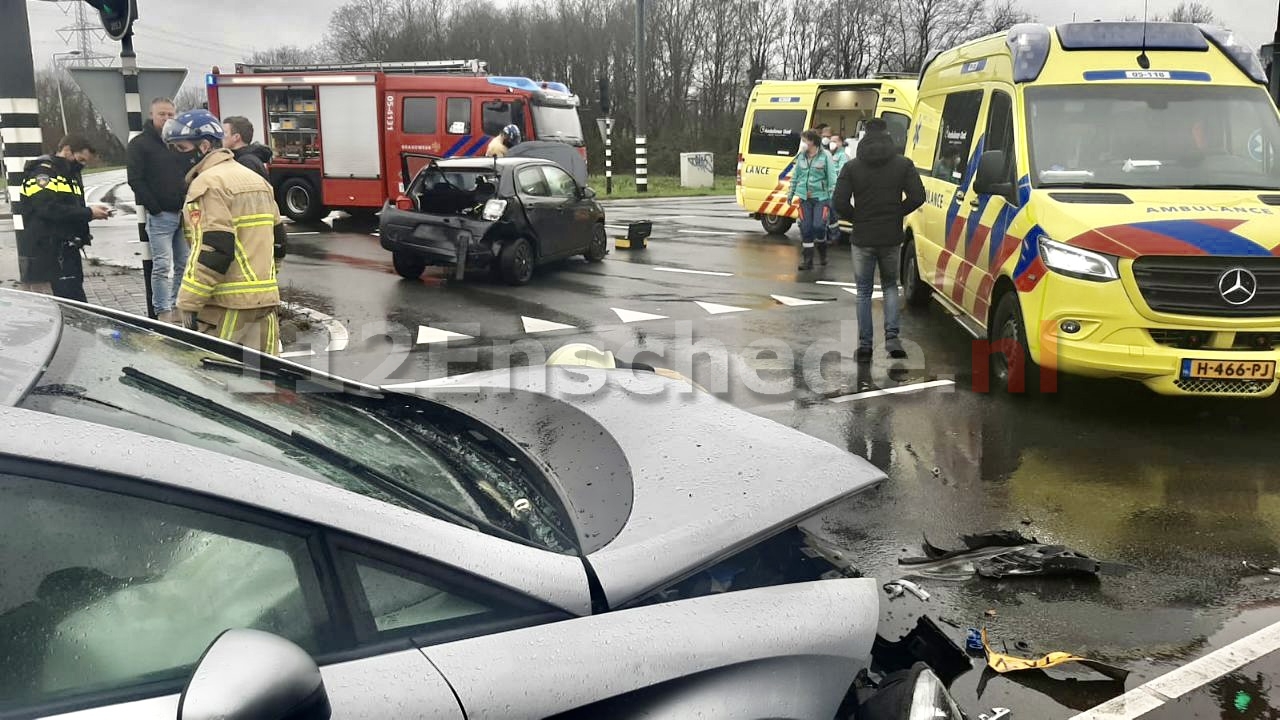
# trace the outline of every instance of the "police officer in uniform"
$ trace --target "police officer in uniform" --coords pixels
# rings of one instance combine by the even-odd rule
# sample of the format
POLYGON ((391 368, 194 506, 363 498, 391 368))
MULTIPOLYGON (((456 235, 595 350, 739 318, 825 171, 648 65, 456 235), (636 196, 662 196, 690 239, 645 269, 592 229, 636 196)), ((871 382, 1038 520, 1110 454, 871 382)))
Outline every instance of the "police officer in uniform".
POLYGON ((21 279, 26 289, 73 300, 86 301, 83 285, 82 247, 91 243, 89 221, 109 218, 110 211, 100 206, 86 207, 81 171, 97 154, 85 138, 72 135, 61 140, 57 153, 32 160, 25 166, 22 188, 22 213, 25 229, 19 254, 21 279))
POLYGON ((177 304, 185 327, 273 355, 279 350, 277 261, 284 257, 286 235, 270 184, 261 176, 236 161, 233 151, 223 148, 224 130, 218 119, 206 110, 198 109, 183 113, 167 122, 161 134, 169 149, 189 156, 195 164, 187 176, 188 188, 183 211, 184 227, 193 252, 182 277, 177 304))

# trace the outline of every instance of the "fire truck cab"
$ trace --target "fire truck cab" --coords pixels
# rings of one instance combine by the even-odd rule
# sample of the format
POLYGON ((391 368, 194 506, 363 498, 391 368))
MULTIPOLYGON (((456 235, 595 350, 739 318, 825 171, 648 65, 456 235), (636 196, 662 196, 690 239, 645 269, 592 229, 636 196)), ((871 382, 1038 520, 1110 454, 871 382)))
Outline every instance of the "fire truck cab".
POLYGON ((268 168, 282 213, 295 221, 316 221, 336 209, 355 215, 372 215, 403 192, 403 172, 413 175, 418 169, 402 165, 402 153, 445 158, 483 156, 491 139, 510 123, 520 128, 523 138, 564 142, 576 147, 585 156, 584 136, 577 110, 580 100, 561 83, 535 81, 529 78, 490 75, 483 60, 270 66, 237 64, 234 73, 221 73, 216 67, 206 78, 210 110, 220 118, 243 115, 255 125, 255 139, 269 145, 274 155, 268 168))

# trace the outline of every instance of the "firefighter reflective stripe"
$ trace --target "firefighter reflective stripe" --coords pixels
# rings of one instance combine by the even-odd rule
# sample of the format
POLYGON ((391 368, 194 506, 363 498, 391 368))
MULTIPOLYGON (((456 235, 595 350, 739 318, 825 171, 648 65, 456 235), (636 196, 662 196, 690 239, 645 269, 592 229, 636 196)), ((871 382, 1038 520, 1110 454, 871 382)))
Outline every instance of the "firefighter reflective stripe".
POLYGON ((229 282, 220 283, 217 287, 212 289, 210 296, 214 298, 237 295, 266 292, 273 292, 278 290, 278 284, 274 279, 264 280, 229 282))
MULTIPOLYGON (((215 287, 200 282, 191 274, 186 274, 182 280, 182 286, 190 292, 204 298, 208 298, 212 297, 215 287)), ((196 262, 195 254, 193 252, 190 263, 196 262)))
POLYGON ((239 239, 239 231, 246 228, 259 227, 274 227, 276 217, 272 214, 253 214, 233 218, 233 226, 236 231, 236 241, 235 245, 236 259, 242 273, 247 280, 258 281, 258 276, 253 270, 249 261, 247 252, 239 239))
POLYGON ((219 335, 219 338, 225 340, 231 340, 234 335, 239 317, 239 311, 236 309, 228 309, 225 313, 219 335))
POLYGON ((279 344, 278 321, 278 314, 272 313, 267 319, 267 338, 265 351, 274 355, 279 344))
POLYGON ((233 218, 233 224, 235 228, 246 227, 275 226, 275 216, 270 214, 258 214, 256 215, 249 215, 233 218))
POLYGON ((234 250, 235 256, 235 260, 239 266, 242 274, 248 281, 257 281, 258 277, 254 272, 249 262, 247 253, 238 236, 235 239, 235 246, 234 250))

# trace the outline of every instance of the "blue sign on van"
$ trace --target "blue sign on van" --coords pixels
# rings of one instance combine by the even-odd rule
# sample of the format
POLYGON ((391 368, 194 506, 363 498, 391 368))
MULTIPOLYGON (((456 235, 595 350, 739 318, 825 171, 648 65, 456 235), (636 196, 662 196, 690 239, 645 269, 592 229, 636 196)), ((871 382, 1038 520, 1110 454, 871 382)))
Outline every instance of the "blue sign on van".
POLYGON ((983 71, 986 67, 988 59, 984 58, 983 59, 966 63, 962 68, 962 74, 969 74, 983 71))
POLYGON ((1112 70, 1110 71, 1090 71, 1083 73, 1085 81, 1160 80, 1195 82, 1212 82, 1212 75, 1206 72, 1190 71, 1142 70, 1112 70))

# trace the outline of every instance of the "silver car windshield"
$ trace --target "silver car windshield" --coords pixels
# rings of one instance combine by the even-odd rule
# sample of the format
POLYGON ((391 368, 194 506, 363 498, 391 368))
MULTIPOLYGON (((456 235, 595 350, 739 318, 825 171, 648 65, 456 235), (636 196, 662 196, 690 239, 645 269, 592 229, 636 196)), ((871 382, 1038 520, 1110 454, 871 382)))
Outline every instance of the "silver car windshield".
POLYGON ((433 406, 402 396, 361 397, 297 377, 250 371, 220 355, 76 308, 63 307, 63 333, 45 372, 18 406, 116 427, 204 448, 319 480, 382 501, 559 552, 573 552, 573 533, 553 490, 515 459, 499 438, 433 416, 433 406))
POLYGON ((583 144, 583 134, 579 116, 574 108, 534 105, 532 111, 537 140, 557 141, 579 146, 583 144))
POLYGON ((1261 88, 1200 85, 1164 85, 1132 82, 1111 84, 1095 83, 1027 88, 1026 99, 1033 183, 1042 187, 1094 187, 1214 189, 1280 189, 1280 121, 1266 92, 1261 88))

